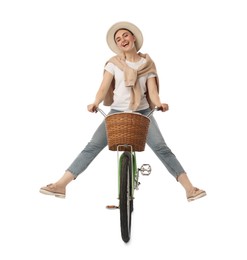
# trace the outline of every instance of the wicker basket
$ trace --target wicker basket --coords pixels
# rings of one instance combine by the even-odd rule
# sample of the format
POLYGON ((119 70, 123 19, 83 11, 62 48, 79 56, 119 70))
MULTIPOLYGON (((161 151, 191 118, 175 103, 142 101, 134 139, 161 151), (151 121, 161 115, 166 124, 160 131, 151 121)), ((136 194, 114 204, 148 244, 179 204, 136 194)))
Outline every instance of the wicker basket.
MULTIPOLYGON (((150 120, 149 118, 145 116, 138 113, 124 112, 109 115, 105 118, 107 135, 108 143, 109 150, 116 151, 118 145, 131 145, 134 152, 135 151, 144 151, 150 120)), ((130 150, 129 146, 124 147, 122 146, 117 150, 124 151, 130 150)))

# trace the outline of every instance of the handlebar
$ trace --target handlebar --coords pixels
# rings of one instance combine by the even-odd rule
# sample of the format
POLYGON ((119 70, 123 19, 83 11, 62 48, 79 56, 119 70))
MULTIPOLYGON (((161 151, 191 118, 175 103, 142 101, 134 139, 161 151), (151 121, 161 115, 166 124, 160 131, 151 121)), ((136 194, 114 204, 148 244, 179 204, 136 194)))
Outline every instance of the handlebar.
POLYGON ((155 111, 159 111, 162 109, 160 107, 156 107, 152 109, 147 116, 149 118, 155 111))
POLYGON ((102 109, 98 108, 97 107, 95 111, 98 112, 100 112, 105 118, 107 115, 102 109))
MULTIPOLYGON (((162 110, 158 107, 153 108, 146 116, 149 118, 155 111, 157 111, 162 110)), ((98 108, 96 108, 96 112, 100 112, 105 118, 107 115, 102 109, 98 108)))

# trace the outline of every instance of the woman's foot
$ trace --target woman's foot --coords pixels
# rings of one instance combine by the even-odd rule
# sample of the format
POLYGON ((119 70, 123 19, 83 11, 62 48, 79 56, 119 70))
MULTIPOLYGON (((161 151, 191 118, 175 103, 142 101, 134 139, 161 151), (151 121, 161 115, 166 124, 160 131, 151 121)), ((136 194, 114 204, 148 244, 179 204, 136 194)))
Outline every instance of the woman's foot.
POLYGON ((185 195, 187 195, 187 199, 189 203, 190 202, 203 197, 206 196, 206 192, 203 190, 199 189, 195 187, 193 187, 193 189, 185 195))
POLYGON ((66 191, 64 187, 59 187, 55 184, 50 184, 41 188, 40 189, 40 193, 48 195, 52 195, 59 198, 65 198, 66 194, 66 191))

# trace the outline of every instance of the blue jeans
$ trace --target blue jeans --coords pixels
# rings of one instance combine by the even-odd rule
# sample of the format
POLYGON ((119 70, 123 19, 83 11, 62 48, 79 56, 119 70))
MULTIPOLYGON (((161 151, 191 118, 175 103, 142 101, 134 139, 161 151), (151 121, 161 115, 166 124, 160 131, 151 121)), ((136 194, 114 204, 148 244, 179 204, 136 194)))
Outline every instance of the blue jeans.
MULTIPOLYGON (((180 174, 185 172, 183 168, 180 163, 170 149, 166 144, 155 119, 152 115, 150 118, 150 124, 148 132, 147 140, 147 144, 153 151, 165 166, 170 173, 177 179, 180 174)), ((106 133, 105 122, 103 121, 99 126, 93 135, 90 141, 81 152, 73 162, 67 170, 71 172, 75 177, 75 178, 86 169, 89 165, 101 151, 103 149, 107 146, 107 138, 106 133)), ((144 115, 146 115, 151 111, 149 108, 138 112, 144 115)), ((112 109, 109 114, 120 112, 112 109)))

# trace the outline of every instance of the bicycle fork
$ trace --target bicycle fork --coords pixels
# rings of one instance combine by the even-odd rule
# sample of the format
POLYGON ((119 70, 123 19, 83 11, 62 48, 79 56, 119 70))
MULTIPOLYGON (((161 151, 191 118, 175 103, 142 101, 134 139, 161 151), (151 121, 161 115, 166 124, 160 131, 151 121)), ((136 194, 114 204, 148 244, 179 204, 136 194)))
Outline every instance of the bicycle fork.
MULTIPOLYGON (((143 176, 148 176, 150 175, 152 170, 150 165, 148 164, 144 164, 139 168, 137 168, 137 164, 136 155, 134 151, 133 150, 131 145, 120 145, 117 147, 117 151, 118 165, 120 165, 121 156, 119 155, 120 149, 120 147, 122 147, 126 148, 126 146, 130 147, 131 159, 132 178, 132 188, 133 186, 132 194, 133 198, 131 199, 134 199, 134 190, 139 190, 139 185, 141 184, 139 181, 140 172, 143 176)), ((120 181, 120 176, 118 176, 118 177, 120 181)))
MULTIPOLYGON (((133 150, 131 145, 118 145, 117 150, 117 163, 118 167, 121 167, 121 156, 120 151, 121 153, 121 148, 119 147, 125 148, 129 147, 131 156, 130 155, 131 161, 131 165, 132 183, 131 188, 132 186, 132 193, 131 191, 132 197, 131 195, 131 200, 134 200, 134 190, 139 190, 139 185, 141 184, 139 181, 140 172, 143 176, 148 176, 150 175, 152 170, 150 165, 148 164, 144 164, 139 168, 137 168, 137 164, 136 155, 134 151, 133 150)), ((118 198, 119 200, 120 188, 120 172, 118 168, 118 198)), ((120 206, 111 205, 106 207, 109 209, 118 209, 119 207, 120 206)))

